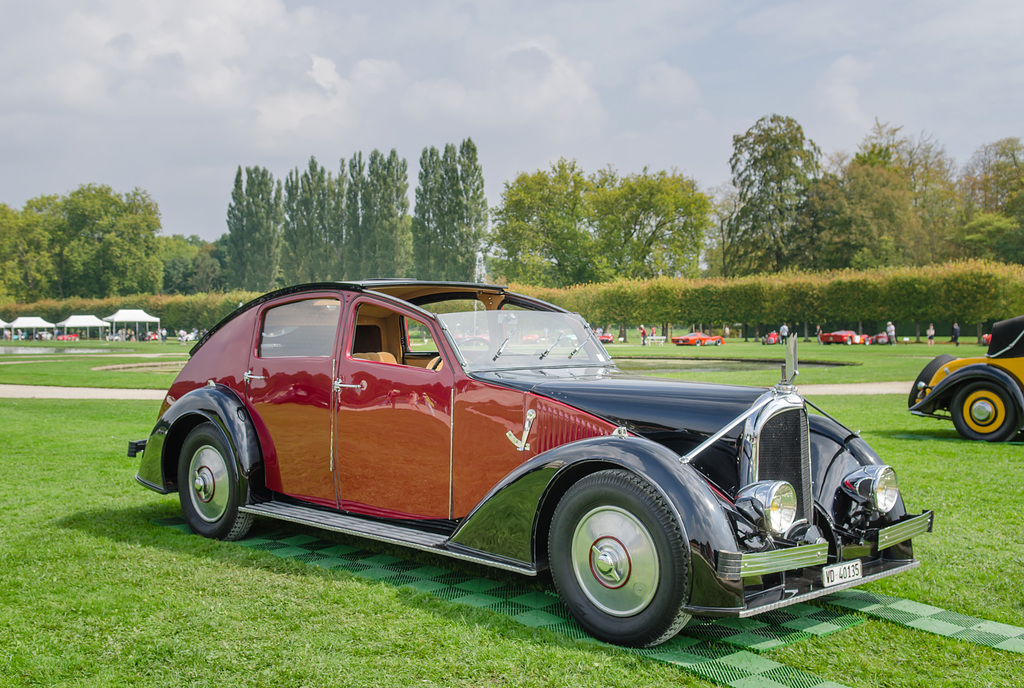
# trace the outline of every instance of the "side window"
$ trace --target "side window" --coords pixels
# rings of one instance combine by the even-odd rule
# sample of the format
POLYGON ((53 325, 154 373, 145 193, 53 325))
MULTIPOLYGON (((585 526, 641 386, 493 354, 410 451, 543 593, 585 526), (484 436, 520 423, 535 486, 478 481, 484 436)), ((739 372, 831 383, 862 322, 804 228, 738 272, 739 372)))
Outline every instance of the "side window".
POLYGON ((329 357, 333 354, 335 338, 341 310, 339 300, 330 298, 317 298, 287 303, 267 309, 264 313, 257 354, 262 358, 329 357))
POLYGON ((426 324, 410 317, 406 317, 407 337, 406 345, 409 352, 437 352, 438 348, 433 338, 433 334, 426 324))
POLYGON ((371 303, 363 303, 358 306, 350 354, 353 358, 422 368, 439 365, 439 360, 435 361, 438 349, 431 330, 426 323, 380 305, 371 303))

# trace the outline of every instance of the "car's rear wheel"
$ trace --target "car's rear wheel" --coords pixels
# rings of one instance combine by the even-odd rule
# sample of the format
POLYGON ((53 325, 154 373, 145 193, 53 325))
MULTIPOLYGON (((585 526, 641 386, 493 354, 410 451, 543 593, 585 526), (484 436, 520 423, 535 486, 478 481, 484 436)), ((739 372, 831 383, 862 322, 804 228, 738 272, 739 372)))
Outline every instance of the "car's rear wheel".
POLYGON ((620 645, 648 647, 664 642, 674 636, 691 618, 685 610, 689 558, 681 526, 661 495, 648 483, 629 471, 614 469, 594 473, 573 485, 560 500, 553 515, 549 535, 549 561, 556 588, 577 622, 594 637, 620 645))
POLYGON ((718 339, 713 342, 715 346, 719 346, 723 344, 723 340, 719 339, 718 339))
POLYGON ((186 438, 179 456, 178 475, 179 499, 186 522, 194 532, 212 538, 227 540, 241 539, 247 533, 252 523, 252 515, 239 512, 240 500, 239 488, 229 461, 231 453, 219 428, 211 422, 204 422, 193 429, 186 438))
POLYGON ((702 346, 702 341, 698 339, 699 340, 695 340, 694 345, 698 347, 702 346))
POLYGON ((936 357, 930 362, 925 367, 918 376, 913 385, 908 398, 908 408, 913 406, 917 403, 920 392, 918 385, 923 382, 926 386, 931 381, 937 371, 951 361, 956 360, 956 357, 948 354, 943 354, 936 357))
POLYGON ((1017 434, 1020 427, 1017 410, 1011 397, 1001 388, 990 382, 980 381, 964 385, 954 396, 951 414, 955 427, 961 436, 969 440, 982 440, 992 442, 1000 442, 1008 440, 1017 434))

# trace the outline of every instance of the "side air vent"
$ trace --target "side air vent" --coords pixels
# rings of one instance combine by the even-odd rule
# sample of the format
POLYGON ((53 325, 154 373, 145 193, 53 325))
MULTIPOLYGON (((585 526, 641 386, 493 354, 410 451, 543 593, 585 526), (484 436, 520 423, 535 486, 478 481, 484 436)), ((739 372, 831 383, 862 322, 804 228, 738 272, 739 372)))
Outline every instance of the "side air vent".
POLYGON ((606 424, 581 415, 578 411, 556 403, 542 402, 536 405, 537 417, 530 442, 532 448, 535 452, 540 453, 564 444, 592 437, 610 434, 606 424))
POLYGON ((798 519, 813 520, 813 509, 808 428, 806 414, 803 409, 793 409, 778 413, 765 422, 760 432, 757 444, 757 452, 758 480, 781 480, 789 482, 796 492, 798 504, 798 519))

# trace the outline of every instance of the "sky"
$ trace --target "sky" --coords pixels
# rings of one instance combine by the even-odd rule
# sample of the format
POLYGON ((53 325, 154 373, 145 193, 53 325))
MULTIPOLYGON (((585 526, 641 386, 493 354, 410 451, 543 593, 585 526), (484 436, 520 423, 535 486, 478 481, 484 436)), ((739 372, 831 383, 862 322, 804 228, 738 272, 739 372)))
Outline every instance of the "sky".
POLYGON ((1024 137, 1024 4, 1018 0, 931 0, 835 2, 742 0, 512 1, 148 0, 0 0, 0 202, 16 208, 40 195, 65 194, 86 183, 105 184, 120 192, 143 188, 160 206, 164 234, 197 235, 212 241, 226 231, 226 213, 237 167, 266 166, 279 180, 314 156, 331 171, 354 153, 394 149, 409 162, 411 202, 422 149, 472 138, 478 147, 490 206, 500 204, 503 187, 520 173, 546 169, 560 158, 574 159, 588 174, 610 165, 623 174, 676 169, 709 191, 729 182, 732 139, 772 113, 794 118, 825 153, 854 152, 876 121, 902 127, 905 135, 933 137, 961 165, 981 146, 1006 137, 1024 137))

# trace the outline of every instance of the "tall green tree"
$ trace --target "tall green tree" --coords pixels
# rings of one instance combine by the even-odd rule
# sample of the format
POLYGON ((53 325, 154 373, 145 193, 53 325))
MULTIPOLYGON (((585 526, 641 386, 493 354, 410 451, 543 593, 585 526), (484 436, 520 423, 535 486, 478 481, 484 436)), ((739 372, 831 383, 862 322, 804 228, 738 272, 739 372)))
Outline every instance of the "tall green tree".
POLYGON ((345 192, 344 215, 345 247, 344 251, 345 279, 358 279, 373 274, 365 272, 364 260, 366 253, 364 246, 370 246, 367 223, 364 217, 364 194, 367 183, 365 163, 361 152, 357 152, 349 159, 348 172, 348 184, 345 192))
POLYGON ((55 197, 43 197, 29 202, 21 212, 0 202, 0 295, 9 295, 21 300, 29 301, 51 296, 50 286, 54 276, 49 232, 47 228, 47 214, 54 204, 55 197))
POLYGON ((660 276, 695 276, 706 231, 710 228, 711 199, 697 188, 696 182, 674 171, 649 173, 646 167, 642 173, 621 177, 609 166, 594 175, 589 204, 592 224, 602 253, 607 256, 608 267, 615 276, 633 279, 648 279, 660 276))
POLYGON ((472 281, 487 221, 487 206, 484 194, 482 170, 477 159, 477 150, 471 139, 466 139, 458 149, 452 143, 445 146, 443 155, 434 147, 425 148, 421 154, 419 180, 415 194, 416 206, 412 225, 415 273, 418 278, 463 281, 472 281))
POLYGON ((228 287, 253 291, 267 291, 278 283, 280 272, 281 238, 284 215, 281 183, 275 181, 271 171, 261 167, 245 167, 245 176, 239 165, 227 213, 227 234, 226 279, 228 287))
POLYGON ((408 277, 412 271, 413 244, 412 239, 411 218, 408 213, 408 163, 399 157, 396 150, 392 149, 387 157, 375 149, 369 156, 364 187, 361 194, 362 215, 361 222, 365 228, 360 247, 360 258, 362 277, 408 277))
POLYGON ((592 183, 574 161, 563 158, 552 164, 550 170, 519 174, 512 182, 506 182, 500 204, 494 213, 494 223, 489 240, 491 259, 490 271, 509 281, 552 287, 560 287, 608 280, 612 275, 590 227, 587 199, 592 183))
POLYGON ((737 190, 740 207, 732 219, 731 233, 736 237, 736 274, 747 274, 780 270, 797 265, 791 246, 800 242, 798 220, 809 189, 820 173, 820 151, 813 141, 805 137, 802 127, 791 118, 773 114, 761 119, 744 134, 732 137, 734 151, 730 161, 733 185, 737 190))
POLYGON ((289 284, 342 278, 344 274, 344 204, 347 176, 344 159, 340 162, 340 174, 336 177, 322 166, 311 156, 306 170, 293 169, 284 182, 284 223, 282 233, 282 270, 284 282, 289 284))

